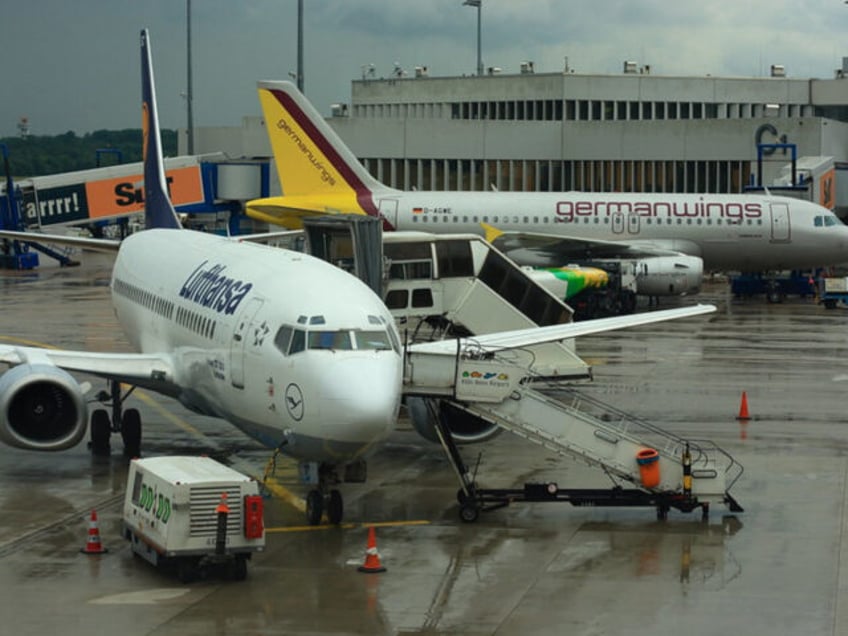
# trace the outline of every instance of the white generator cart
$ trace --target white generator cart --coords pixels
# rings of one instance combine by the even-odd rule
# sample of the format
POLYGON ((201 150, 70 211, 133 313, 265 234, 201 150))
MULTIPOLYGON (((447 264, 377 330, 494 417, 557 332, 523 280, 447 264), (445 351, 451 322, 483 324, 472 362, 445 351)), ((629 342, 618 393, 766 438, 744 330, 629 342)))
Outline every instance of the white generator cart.
POLYGON ((130 541, 134 552, 156 566, 175 566, 180 580, 189 582, 208 569, 219 569, 235 580, 243 580, 247 573, 247 561, 254 552, 264 550, 265 538, 263 515, 264 504, 256 481, 208 457, 172 456, 136 459, 131 462, 123 511, 123 535, 130 541))

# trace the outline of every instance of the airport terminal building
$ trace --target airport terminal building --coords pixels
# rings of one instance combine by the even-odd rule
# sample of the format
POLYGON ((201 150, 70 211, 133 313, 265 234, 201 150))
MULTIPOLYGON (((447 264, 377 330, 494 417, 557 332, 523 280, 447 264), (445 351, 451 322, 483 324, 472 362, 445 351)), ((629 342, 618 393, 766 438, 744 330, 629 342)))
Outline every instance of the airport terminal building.
MULTIPOLYGON (((376 178, 402 190, 611 191, 697 193, 739 193, 756 184, 790 186, 794 193, 848 214, 848 58, 832 79, 797 79, 789 77, 783 66, 772 65, 768 77, 659 76, 634 62, 624 62, 621 74, 586 74, 567 69, 551 73, 535 72, 533 62, 520 63, 513 74, 492 68, 484 76, 434 77, 423 67, 388 78, 366 77, 352 82, 351 104, 332 104, 329 122, 376 178), (795 177, 790 170, 795 156, 795 177)), ((261 118, 246 117, 240 129, 196 129, 195 148, 201 152, 223 151, 233 156, 267 156, 271 154, 261 118)), ((328 105, 316 104, 324 112, 328 105)))

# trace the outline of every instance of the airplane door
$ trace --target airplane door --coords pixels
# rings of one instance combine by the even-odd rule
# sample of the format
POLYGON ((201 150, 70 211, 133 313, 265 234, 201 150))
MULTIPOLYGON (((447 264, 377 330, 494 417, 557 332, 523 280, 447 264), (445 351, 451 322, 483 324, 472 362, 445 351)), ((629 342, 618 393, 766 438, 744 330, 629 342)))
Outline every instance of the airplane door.
POLYGON ((789 206, 785 203, 770 203, 771 219, 771 242, 787 242, 791 240, 791 231, 789 211, 789 206))
POLYGON ((633 234, 638 234, 640 229, 640 216, 635 213, 630 213, 627 218, 627 226, 628 233, 633 234))
POLYGON ((611 224, 612 232, 615 234, 620 234, 624 232, 625 227, 625 223, 624 214, 621 212, 613 212, 611 216, 612 217, 611 224))
POLYGON ((379 207, 380 215, 388 221, 393 228, 398 229, 398 199, 381 199, 379 202, 379 207))
POLYGON ((230 372, 232 384, 235 388, 244 389, 244 362, 246 345, 248 338, 248 329, 259 309, 264 304, 262 300, 252 297, 248 303, 239 315, 237 321, 233 334, 231 345, 231 370, 230 372))

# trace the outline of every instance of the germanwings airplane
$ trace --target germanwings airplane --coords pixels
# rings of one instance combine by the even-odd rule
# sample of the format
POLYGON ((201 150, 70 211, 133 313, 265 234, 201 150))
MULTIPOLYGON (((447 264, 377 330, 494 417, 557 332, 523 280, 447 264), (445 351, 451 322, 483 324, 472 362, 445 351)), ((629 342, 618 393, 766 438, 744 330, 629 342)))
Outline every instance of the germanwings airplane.
POLYGON ((304 96, 289 82, 262 81, 257 86, 284 196, 251 201, 246 212, 253 218, 288 227, 297 227, 301 216, 309 214, 344 213, 366 214, 382 218, 387 229, 439 232, 473 232, 483 235, 520 264, 556 268, 581 260, 623 259, 637 261, 638 293, 653 295, 691 293, 699 289, 703 271, 767 271, 825 266, 848 261, 848 228, 828 209, 804 200, 774 196, 698 194, 458 192, 400 191, 385 186, 372 177, 304 96))
MULTIPOLYGON (((129 393, 121 394, 120 384, 147 389, 175 398, 191 411, 224 419, 253 438, 302 462, 319 482, 307 495, 307 518, 312 525, 320 522, 324 511, 332 524, 342 521, 343 499, 335 485, 343 481, 363 481, 367 456, 395 427, 404 386, 404 361, 399 335, 389 310, 371 289, 344 270, 302 253, 181 229, 168 195, 163 166, 148 32, 141 32, 145 215, 147 228, 119 242, 37 235, 47 241, 117 252, 111 280, 111 295, 118 322, 139 354, 105 353, 0 345, 0 362, 11 367, 0 376, 0 440, 11 446, 38 451, 57 451, 76 446, 89 428, 93 453, 109 453, 111 433, 121 433, 126 455, 139 455, 141 444, 140 411, 122 406, 129 393), (69 372, 87 373, 109 381, 113 412, 98 407, 88 421, 88 383, 79 383, 69 372)), ((494 334, 473 339, 481 347, 516 348, 629 326, 705 313, 715 307, 700 306, 662 312, 494 334)), ((32 233, 3 231, 0 238, 33 241, 32 233)), ((458 350, 459 342, 445 341, 442 345, 458 350)))

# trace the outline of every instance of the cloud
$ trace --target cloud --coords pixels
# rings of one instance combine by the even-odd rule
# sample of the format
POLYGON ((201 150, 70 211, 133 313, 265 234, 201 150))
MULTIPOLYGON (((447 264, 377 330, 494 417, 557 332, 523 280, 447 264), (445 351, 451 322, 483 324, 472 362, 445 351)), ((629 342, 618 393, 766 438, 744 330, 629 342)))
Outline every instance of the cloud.
MULTIPOLYGON (((533 60, 537 72, 561 72, 566 57, 571 67, 585 73, 620 73, 624 59, 650 65, 656 75, 766 75, 770 64, 784 64, 790 77, 830 77, 848 51, 843 43, 848 24, 848 5, 810 0, 715 0, 697 3, 649 0, 482 0, 483 64, 518 73, 520 61, 533 60)), ((173 128, 185 126, 187 85, 185 3, 173 0, 88 0, 74 4, 63 0, 7 1, 0 27, 0 56, 13 62, 3 65, 7 89, 0 103, 0 136, 14 135, 18 117, 28 115, 34 133, 53 134, 72 130, 81 133, 101 128, 138 127, 140 98, 138 32, 147 26, 151 31, 162 126, 173 128)), ((332 103, 350 101, 350 81, 361 77, 363 65, 374 63, 378 76, 390 76, 396 61, 411 73, 413 66, 427 65, 432 75, 451 76, 476 73, 476 9, 456 0, 423 0, 401 2, 389 0, 304 0, 305 87, 307 95, 325 114, 332 103)), ((262 79, 285 79, 297 70, 297 2, 273 0, 195 0, 192 4, 194 120, 198 126, 239 125, 243 115, 259 115, 255 81, 262 79)))

